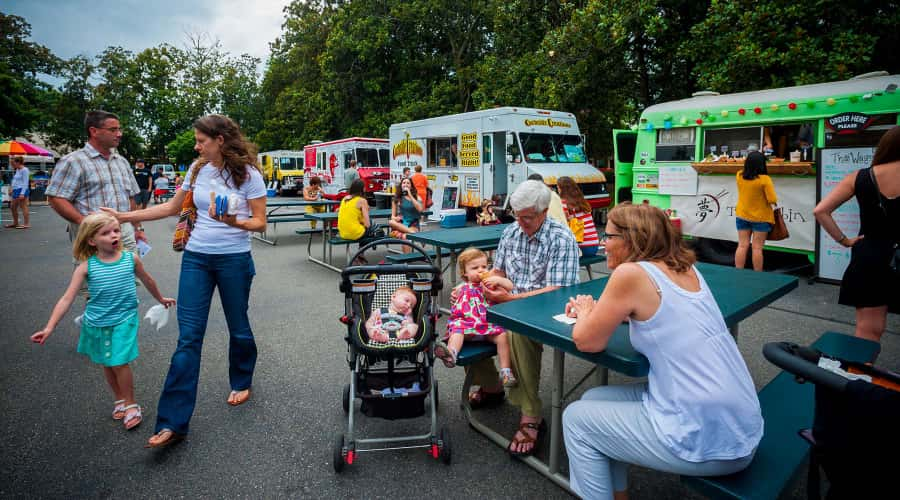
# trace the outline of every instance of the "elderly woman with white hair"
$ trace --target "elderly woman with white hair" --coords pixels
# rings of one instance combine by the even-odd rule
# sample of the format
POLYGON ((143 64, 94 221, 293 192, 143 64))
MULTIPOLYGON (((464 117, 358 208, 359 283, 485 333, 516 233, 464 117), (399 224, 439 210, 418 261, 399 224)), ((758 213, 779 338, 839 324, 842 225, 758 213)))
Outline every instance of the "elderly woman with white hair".
MULTIPOLYGON (((485 296, 493 303, 507 302, 543 293, 578 282, 579 249, 572 233, 567 226, 547 217, 551 192, 542 182, 529 180, 522 183, 509 198, 517 222, 504 231, 494 258, 494 267, 489 278, 484 280, 485 296), (498 285, 501 278, 509 279, 515 286, 510 292, 498 285)), ((512 365, 518 379, 518 385, 509 391, 510 401, 521 408, 520 424, 511 441, 508 451, 514 455, 529 455, 533 453, 541 423, 542 408, 539 392, 542 344, 521 335, 511 332, 509 339, 512 365)), ((498 375, 491 359, 471 367, 476 370, 475 381, 494 381, 469 397, 471 403, 502 400, 502 387, 497 386, 498 375)))

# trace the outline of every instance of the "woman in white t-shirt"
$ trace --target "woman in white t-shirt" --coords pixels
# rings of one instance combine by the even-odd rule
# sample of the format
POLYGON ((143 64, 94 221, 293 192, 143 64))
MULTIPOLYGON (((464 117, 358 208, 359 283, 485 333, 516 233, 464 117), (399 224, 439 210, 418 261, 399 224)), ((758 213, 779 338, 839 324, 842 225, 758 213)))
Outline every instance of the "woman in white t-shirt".
POLYGON ((226 401, 234 407, 249 400, 257 352, 247 313, 251 284, 255 270, 250 251, 250 232, 263 232, 266 227, 266 188, 251 147, 234 121, 222 115, 208 115, 194 121, 196 149, 200 157, 189 170, 181 187, 168 202, 143 210, 121 213, 105 208, 123 222, 154 220, 178 214, 189 191, 197 210, 197 218, 184 252, 179 282, 178 307, 179 340, 159 402, 155 434, 148 442, 147 447, 162 447, 182 439, 187 432, 196 401, 201 349, 213 291, 218 288, 230 335, 229 356, 229 376, 232 390, 226 401), (214 195, 227 197, 237 195, 237 209, 234 215, 218 213, 210 198, 214 195))
POLYGON ((570 467, 570 485, 581 498, 622 498, 627 492, 628 463, 680 475, 707 476, 731 474, 749 466, 763 433, 763 420, 753 380, 705 280, 694 265, 695 257, 661 209, 643 204, 622 204, 610 211, 605 231, 607 262, 613 274, 598 300, 584 294, 570 300, 565 313, 578 319, 571 336, 579 351, 600 353, 623 320, 629 321, 631 344, 650 361, 647 383, 592 388, 566 409, 563 418, 564 435, 570 467))

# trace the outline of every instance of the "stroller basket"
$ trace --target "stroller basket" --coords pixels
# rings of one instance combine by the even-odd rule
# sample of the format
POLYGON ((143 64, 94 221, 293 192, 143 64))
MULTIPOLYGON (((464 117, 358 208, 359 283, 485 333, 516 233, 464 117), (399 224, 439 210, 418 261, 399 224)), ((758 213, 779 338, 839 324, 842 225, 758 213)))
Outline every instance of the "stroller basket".
POLYGON ((823 468, 831 485, 826 498, 878 498, 894 488, 892 474, 893 464, 877 457, 892 456, 900 447, 900 432, 897 428, 900 417, 900 375, 864 364, 831 357, 813 349, 782 342, 765 344, 763 354, 770 362, 797 376, 799 380, 815 383, 815 409, 811 438, 805 431, 800 434, 813 445, 809 484, 810 490, 818 488, 817 463, 823 468))

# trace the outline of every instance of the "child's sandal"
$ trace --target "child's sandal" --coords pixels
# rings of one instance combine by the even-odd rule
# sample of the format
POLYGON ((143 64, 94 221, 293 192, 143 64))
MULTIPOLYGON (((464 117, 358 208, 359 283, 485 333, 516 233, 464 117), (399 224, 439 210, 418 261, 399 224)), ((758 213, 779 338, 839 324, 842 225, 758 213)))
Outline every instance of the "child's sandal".
POLYGON ((112 418, 115 420, 122 420, 125 416, 125 400, 118 400, 114 402, 114 409, 112 413, 112 418))
POLYGON ((437 341, 434 351, 434 355, 442 360, 444 364, 447 368, 452 368, 456 366, 456 361, 458 354, 456 351, 449 347, 442 341, 437 341))
POLYGON ((126 430, 130 430, 138 426, 142 421, 142 410, 140 406, 136 404, 132 404, 125 407, 126 415, 124 416, 123 423, 126 430), (131 413, 127 412, 132 409, 136 410, 131 413))
POLYGON ((502 383, 505 388, 509 388, 516 387, 518 383, 517 379, 512 372, 511 368, 502 368, 500 372, 501 379, 502 383))

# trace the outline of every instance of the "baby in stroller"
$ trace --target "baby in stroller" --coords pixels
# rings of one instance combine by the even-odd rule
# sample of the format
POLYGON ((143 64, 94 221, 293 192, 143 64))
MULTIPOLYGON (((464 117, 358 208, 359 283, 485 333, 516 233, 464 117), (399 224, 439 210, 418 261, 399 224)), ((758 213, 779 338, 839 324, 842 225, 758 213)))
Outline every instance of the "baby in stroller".
POLYGON ((365 324, 368 335, 371 341, 387 343, 392 335, 399 340, 413 339, 418 331, 418 325, 412 317, 412 313, 415 308, 417 301, 416 295, 410 287, 402 286, 396 289, 391 296, 388 307, 373 308, 371 313, 365 324))
POLYGON ((488 269, 487 256, 483 251, 475 248, 468 248, 459 255, 458 260, 459 271, 465 282, 456 289, 457 298, 453 304, 448 322, 448 332, 443 341, 437 343, 434 354, 441 359, 447 367, 454 368, 459 351, 466 340, 482 340, 495 343, 501 368, 500 377, 505 387, 514 387, 518 382, 511 370, 509 344, 505 329, 487 322, 487 306, 490 305, 484 295, 482 287, 501 287, 509 291, 515 287, 509 279, 498 276, 493 276, 488 269))

